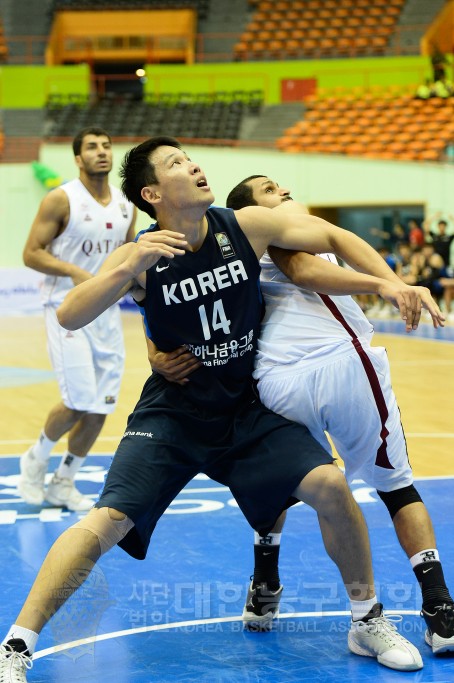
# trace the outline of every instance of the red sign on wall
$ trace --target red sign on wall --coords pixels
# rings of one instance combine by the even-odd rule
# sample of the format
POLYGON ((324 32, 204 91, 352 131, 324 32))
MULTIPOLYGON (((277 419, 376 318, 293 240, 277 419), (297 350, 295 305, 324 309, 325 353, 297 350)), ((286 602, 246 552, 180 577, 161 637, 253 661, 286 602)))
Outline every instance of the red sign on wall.
POLYGON ((281 79, 281 101, 284 102, 300 101, 311 95, 315 94, 317 86, 317 79, 281 79))

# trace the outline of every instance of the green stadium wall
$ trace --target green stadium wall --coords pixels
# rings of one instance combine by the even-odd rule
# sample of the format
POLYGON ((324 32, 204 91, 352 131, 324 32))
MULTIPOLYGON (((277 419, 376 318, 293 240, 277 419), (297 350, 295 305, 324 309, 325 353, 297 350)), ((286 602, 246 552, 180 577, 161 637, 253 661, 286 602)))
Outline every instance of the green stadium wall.
POLYGON ((90 91, 90 68, 85 64, 80 65, 58 66, 53 67, 41 66, 0 66, 0 108, 7 109, 15 109, 19 108, 30 109, 43 108, 50 94, 67 94, 74 93, 88 95, 90 91))
MULTIPOLYGON (((431 75, 430 60, 425 56, 408 56, 403 57, 292 61, 288 62, 262 62, 182 65, 146 65, 146 81, 144 87, 146 93, 176 93, 180 92, 201 93, 220 91, 229 92, 240 89, 248 90, 259 89, 264 91, 266 104, 279 104, 282 100, 282 84, 283 80, 315 79, 320 90, 330 90, 340 87, 347 89, 366 89, 391 85, 404 88, 415 87, 431 75)), ((50 94, 60 93, 65 94, 72 93, 88 95, 91 87, 90 72, 87 64, 54 67, 40 66, 0 66, 0 108, 41 108, 50 94)))
MULTIPOLYGON (((227 195, 231 188, 246 176, 254 174, 268 175, 278 181, 281 186, 290 188, 293 196, 311 207, 339 208, 344 207, 383 207, 387 210, 393 206, 404 205, 421 206, 429 215, 441 211, 446 216, 454 215, 454 166, 448 164, 384 161, 337 156, 286 154, 274 150, 189 146, 186 149, 192 159, 201 165, 215 194, 217 205, 224 206, 227 195)), ((39 203, 46 193, 44 186, 35 178, 30 164, 0 164, 0 268, 16 268, 22 266, 22 251, 39 203)), ((39 160, 67 181, 76 176, 77 172, 70 144, 43 144, 39 160)), ((118 184, 118 169, 128 145, 114 144, 114 166, 111 178, 112 184, 118 184)), ((148 227, 150 220, 147 215, 139 212, 137 229, 148 227)), ((364 225, 356 231, 367 240, 369 225, 364 225)))
POLYGON ((424 56, 372 58, 333 60, 316 60, 277 62, 255 62, 231 64, 199 64, 184 66, 176 65, 170 66, 150 65, 146 67, 147 79, 145 86, 145 92, 180 92, 203 93, 207 92, 260 89, 264 91, 266 104, 279 104, 282 100, 282 84, 283 80, 315 79, 320 90, 331 90, 341 87, 347 89, 368 89, 372 87, 394 85, 404 88, 415 87, 431 75, 430 61, 424 56))

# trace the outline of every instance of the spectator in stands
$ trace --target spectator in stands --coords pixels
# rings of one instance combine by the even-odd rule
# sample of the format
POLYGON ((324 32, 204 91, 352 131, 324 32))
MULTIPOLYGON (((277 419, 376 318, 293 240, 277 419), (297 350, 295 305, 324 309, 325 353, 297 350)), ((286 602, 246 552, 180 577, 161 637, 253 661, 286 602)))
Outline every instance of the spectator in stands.
POLYGON ((404 226, 397 221, 393 224, 391 231, 374 227, 370 228, 370 234, 381 238, 383 242, 382 246, 389 249, 390 253, 396 251, 397 244, 408 239, 407 232, 404 226))
POLYGON ((397 253, 396 272, 399 277, 405 281, 406 281, 406 277, 410 275, 412 271, 411 257, 412 255, 412 249, 409 242, 401 242, 397 248, 397 253))
MULTIPOLYGON (((424 220, 422 225, 425 233, 426 239, 434 246, 434 251, 442 257, 445 266, 447 267, 451 265, 451 248, 454 238, 454 232, 451 230, 448 234, 448 221, 441 217, 442 216, 441 212, 438 212, 424 220), (432 225, 436 219, 437 221, 437 229, 433 231, 432 225)), ((454 217, 450 215, 449 217, 451 221, 454 221, 454 217)))
POLYGON ((424 245, 425 241, 425 236, 423 230, 416 220, 410 219, 408 222, 408 240, 411 246, 411 247, 415 248, 419 247, 420 248, 424 245))
POLYGON ((444 263, 442 258, 439 254, 435 252, 432 244, 426 244, 419 252, 415 252, 414 255, 419 257, 419 269, 416 275, 416 284, 427 287, 431 292, 435 299, 439 299, 442 293, 442 289, 439 283, 439 278, 444 274, 444 263))
POLYGON ((430 79, 426 79, 425 83, 418 86, 414 98, 426 100, 432 98, 441 98, 445 99, 451 97, 454 93, 454 87, 452 82, 446 78, 443 78, 431 83, 430 79))
POLYGON ((445 99, 450 98, 453 94, 453 87, 452 82, 447 79, 448 78, 443 78, 438 80, 433 83, 432 90, 433 96, 445 99))
POLYGON ((53 505, 65 507, 73 511, 88 511, 94 502, 75 487, 74 479, 101 430, 107 416, 114 410, 120 386, 124 359, 124 347, 118 306, 113 307, 91 325, 70 334, 58 324, 56 310, 68 291, 78 284, 93 277, 109 254, 118 246, 133 239, 136 210, 117 188, 108 183, 108 179, 112 166, 112 149, 110 135, 98 126, 82 129, 73 139, 73 149, 79 177, 50 192, 43 200, 33 223, 24 250, 24 261, 27 266, 45 274, 41 290, 50 356, 60 388, 61 401, 50 410, 38 439, 21 458, 18 489, 23 499, 30 504, 41 505, 45 499, 53 505), (51 451, 66 432, 68 436, 67 450, 45 491, 45 481, 51 451))
POLYGON ((419 85, 416 91, 415 96, 416 99, 421 99, 425 100, 429 99, 434 96, 431 79, 427 78, 424 83, 419 85))
POLYGON ((449 320, 454 322, 454 312, 451 311, 451 307, 454 296, 454 269, 448 268, 445 276, 439 279, 439 283, 442 289, 443 293, 443 298, 445 314, 449 320))

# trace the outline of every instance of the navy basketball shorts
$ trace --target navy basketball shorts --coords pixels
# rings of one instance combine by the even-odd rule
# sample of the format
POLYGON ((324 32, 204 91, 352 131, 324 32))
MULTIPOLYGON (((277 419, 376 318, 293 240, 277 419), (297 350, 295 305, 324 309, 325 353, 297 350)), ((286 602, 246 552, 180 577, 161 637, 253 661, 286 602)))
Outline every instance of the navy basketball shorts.
POLYGON ((252 392, 232 411, 225 412, 201 410, 185 398, 184 388, 168 382, 158 375, 152 375, 146 382, 139 402, 131 415, 107 476, 105 485, 96 507, 110 507, 125 513, 136 525, 118 545, 138 560, 145 558, 151 535, 158 520, 177 495, 196 474, 203 473, 229 488, 251 527, 263 535, 270 531, 281 513, 291 502, 291 495, 306 475, 316 467, 333 462, 332 456, 312 437, 307 429, 268 410, 252 392))

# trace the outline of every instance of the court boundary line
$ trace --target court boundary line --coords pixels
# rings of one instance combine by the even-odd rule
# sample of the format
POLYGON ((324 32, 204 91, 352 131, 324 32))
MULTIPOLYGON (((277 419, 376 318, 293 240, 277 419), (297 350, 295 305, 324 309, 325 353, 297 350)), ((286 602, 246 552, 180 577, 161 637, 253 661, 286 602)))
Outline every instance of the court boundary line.
MULTIPOLYGON (((41 650, 37 652, 33 655, 33 660, 35 660, 81 646, 128 636, 159 631, 165 631, 196 626, 242 621, 242 615, 237 616, 192 620, 147 626, 121 630, 93 636, 73 641, 41 650)), ((277 617, 277 620, 282 620, 296 618, 312 618, 335 617, 351 617, 351 611, 327 611, 325 612, 298 612, 282 614, 277 617)), ((420 616, 420 610, 385 610, 386 616, 420 616)))

